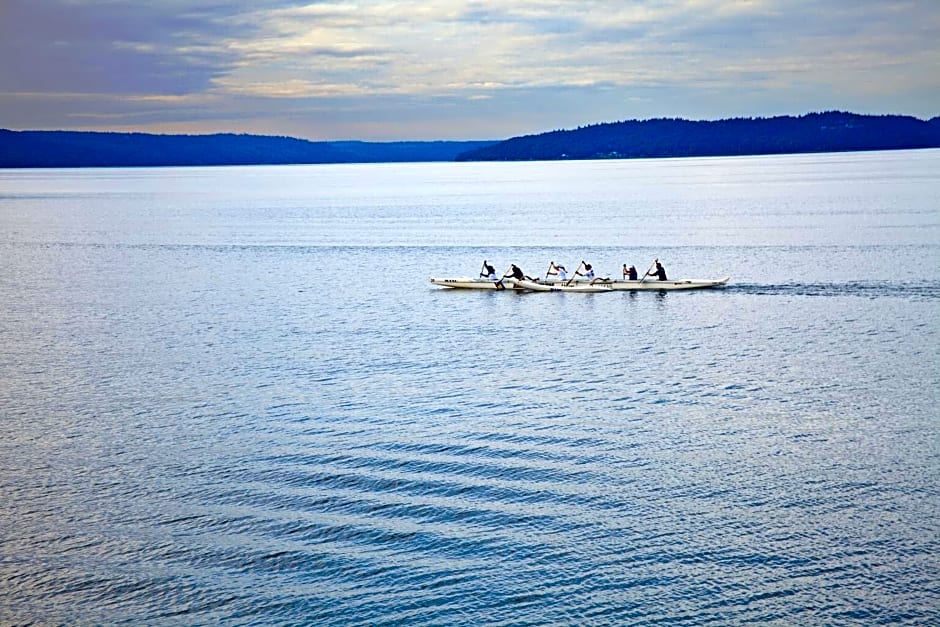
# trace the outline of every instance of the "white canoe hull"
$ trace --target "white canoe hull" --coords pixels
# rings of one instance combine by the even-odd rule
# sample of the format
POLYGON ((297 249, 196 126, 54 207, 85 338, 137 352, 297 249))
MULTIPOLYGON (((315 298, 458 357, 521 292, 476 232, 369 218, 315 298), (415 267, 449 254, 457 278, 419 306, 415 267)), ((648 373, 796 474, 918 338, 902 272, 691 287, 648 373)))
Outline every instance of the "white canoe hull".
POLYGON ((493 281, 488 279, 464 277, 450 278, 443 278, 431 277, 429 281, 433 284, 448 288, 463 289, 494 290, 510 290, 515 289, 512 280, 506 279, 499 281, 493 281))
MULTIPOLYGON (((661 281, 657 279, 637 280, 613 280, 605 282, 598 281, 593 285, 603 285, 617 291, 641 291, 682 290, 716 288, 724 287, 731 277, 725 277, 721 279, 690 279, 661 281)), ((571 285, 586 284, 575 281, 571 285)), ((547 283, 551 285, 552 281, 547 283)))

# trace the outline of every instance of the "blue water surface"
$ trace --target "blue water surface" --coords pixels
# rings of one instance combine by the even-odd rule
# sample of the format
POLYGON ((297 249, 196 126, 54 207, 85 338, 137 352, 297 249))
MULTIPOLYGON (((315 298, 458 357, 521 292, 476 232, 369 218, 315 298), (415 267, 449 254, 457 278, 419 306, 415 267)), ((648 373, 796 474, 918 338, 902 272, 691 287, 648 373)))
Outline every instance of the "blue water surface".
POLYGON ((940 623, 940 436, 940 150, 763 157, 503 164, 428 164, 71 170, 0 170, 0 593, 0 623, 79 624, 556 625, 740 624, 923 625, 940 623), (674 278, 732 278, 727 289, 695 292, 509 293, 448 290, 430 285, 429 276, 477 276, 483 260, 541 275, 551 262, 591 264, 614 277, 625 262, 644 270, 656 257, 674 278))

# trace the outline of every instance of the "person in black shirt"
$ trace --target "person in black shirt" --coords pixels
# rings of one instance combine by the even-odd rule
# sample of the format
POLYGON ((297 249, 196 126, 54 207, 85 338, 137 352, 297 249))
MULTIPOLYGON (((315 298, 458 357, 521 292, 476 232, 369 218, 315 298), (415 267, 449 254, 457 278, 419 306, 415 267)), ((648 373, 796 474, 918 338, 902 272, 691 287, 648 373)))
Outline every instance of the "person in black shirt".
POLYGON ((665 281, 667 280, 666 272, 664 268, 657 258, 655 261, 655 270, 651 270, 647 272, 647 276, 657 276, 658 280, 665 281))
POLYGON ((623 273, 625 277, 629 280, 637 280, 637 272, 636 268, 632 264, 628 269, 625 263, 623 269, 623 273))
POLYGON ((508 278, 511 277, 517 280, 523 280, 534 281, 537 280, 524 274, 524 273, 516 264, 511 264, 510 272, 504 275, 504 278, 508 278))

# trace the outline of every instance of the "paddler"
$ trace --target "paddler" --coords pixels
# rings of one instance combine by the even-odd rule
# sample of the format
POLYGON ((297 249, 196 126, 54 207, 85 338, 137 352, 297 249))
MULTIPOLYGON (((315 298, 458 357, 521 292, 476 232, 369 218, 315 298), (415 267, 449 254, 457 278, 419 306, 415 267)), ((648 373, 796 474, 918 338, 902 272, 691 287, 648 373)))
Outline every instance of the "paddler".
POLYGON ((646 274, 646 276, 657 276, 658 280, 665 281, 667 280, 666 272, 664 268, 657 258, 655 261, 655 270, 651 269, 646 274))
POLYGON ((605 282, 609 282, 610 278, 602 278, 596 277, 595 273, 591 264, 585 263, 583 265, 585 271, 583 275, 580 270, 576 270, 575 275, 578 276, 582 276, 588 280, 589 284, 593 285, 596 281, 605 282))
POLYGON ((528 276, 516 265, 511 263, 511 268, 509 272, 505 274, 503 278, 512 278, 516 280, 526 280, 533 281, 538 280, 528 276))
POLYGON ((566 269, 563 265, 552 262, 551 265, 551 269, 547 273, 547 275, 557 275, 560 281, 567 281, 567 273, 566 269))

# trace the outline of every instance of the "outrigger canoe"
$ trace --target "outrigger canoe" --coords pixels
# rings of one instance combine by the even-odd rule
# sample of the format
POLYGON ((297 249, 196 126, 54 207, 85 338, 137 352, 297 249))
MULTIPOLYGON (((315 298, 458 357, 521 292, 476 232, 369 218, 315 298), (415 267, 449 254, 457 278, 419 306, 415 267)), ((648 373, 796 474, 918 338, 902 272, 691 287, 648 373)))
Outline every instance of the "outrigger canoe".
POLYGON ((554 279, 532 281, 507 278, 497 281, 481 278, 460 277, 454 278, 441 278, 431 277, 429 282, 446 288, 548 292, 597 293, 615 291, 650 291, 722 288, 729 282, 730 276, 715 280, 709 279, 660 280, 656 279, 644 280, 619 280, 603 281, 597 280, 593 283, 583 280, 570 282, 554 279))
MULTIPOLYGON (((594 286, 607 286, 610 290, 629 291, 645 290, 649 291, 664 290, 681 290, 715 288, 725 287, 731 277, 725 277, 720 279, 699 279, 665 280, 652 279, 642 280, 619 280, 601 281, 595 280, 594 286)), ((547 285, 565 284, 557 279, 545 281, 547 285)), ((584 285, 589 283, 583 281, 573 281, 571 285, 584 285)))

